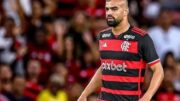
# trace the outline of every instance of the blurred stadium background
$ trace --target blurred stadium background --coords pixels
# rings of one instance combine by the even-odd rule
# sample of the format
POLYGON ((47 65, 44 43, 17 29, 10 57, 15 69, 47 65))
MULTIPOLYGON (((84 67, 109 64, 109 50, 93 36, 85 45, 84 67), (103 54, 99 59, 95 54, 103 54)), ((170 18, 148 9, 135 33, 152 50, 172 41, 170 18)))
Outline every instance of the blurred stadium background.
MULTIPOLYGON (((76 101, 79 96, 90 79, 93 75, 100 64, 98 50, 96 40, 96 36, 99 31, 107 27, 105 17, 105 8, 104 10, 105 0, 0 0, 0 92, 0 101, 76 101)), ((129 2, 130 14, 129 19, 132 25, 138 26, 146 30, 153 40, 157 51, 161 59, 165 73, 165 78, 161 86, 152 101, 180 101, 180 0, 128 0, 129 2)), ((144 84, 144 91, 148 86, 151 76, 151 72, 147 70, 146 82, 144 84)), ((93 93, 88 99, 88 101, 96 101, 97 93, 93 93)))

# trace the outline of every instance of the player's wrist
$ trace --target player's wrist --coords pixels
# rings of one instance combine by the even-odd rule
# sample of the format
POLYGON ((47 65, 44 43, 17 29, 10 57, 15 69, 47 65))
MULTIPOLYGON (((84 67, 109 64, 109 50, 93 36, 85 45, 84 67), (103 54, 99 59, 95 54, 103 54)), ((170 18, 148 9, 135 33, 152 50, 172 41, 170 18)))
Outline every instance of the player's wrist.
POLYGON ((144 97, 148 100, 146 101, 150 101, 152 98, 152 94, 150 94, 146 93, 143 97, 144 97))

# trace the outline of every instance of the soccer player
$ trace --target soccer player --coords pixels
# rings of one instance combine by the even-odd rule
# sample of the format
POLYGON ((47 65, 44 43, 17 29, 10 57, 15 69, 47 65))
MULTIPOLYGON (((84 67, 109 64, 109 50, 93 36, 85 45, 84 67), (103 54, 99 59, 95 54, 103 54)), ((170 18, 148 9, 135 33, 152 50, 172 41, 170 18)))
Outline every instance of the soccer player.
POLYGON ((158 56, 156 52, 152 41, 148 34, 143 30, 139 28, 131 26, 128 21, 128 12, 129 14, 128 4, 127 0, 106 0, 106 16, 107 24, 111 27, 102 31, 98 34, 99 48, 101 60, 101 65, 77 101, 87 101, 87 97, 93 92, 97 90, 95 89, 101 88, 100 94, 98 98, 99 101, 150 101, 162 82, 164 75, 163 69, 158 56), (144 80, 145 68, 150 68, 153 72, 153 76, 149 87, 145 93, 143 93, 141 88, 144 80))

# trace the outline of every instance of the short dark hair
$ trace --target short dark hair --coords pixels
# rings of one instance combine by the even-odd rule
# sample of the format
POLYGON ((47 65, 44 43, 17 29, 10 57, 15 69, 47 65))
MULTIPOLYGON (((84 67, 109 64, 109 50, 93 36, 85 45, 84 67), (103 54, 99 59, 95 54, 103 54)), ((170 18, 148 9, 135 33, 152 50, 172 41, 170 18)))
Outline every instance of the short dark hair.
MULTIPOLYGON (((128 0, 125 0, 125 2, 128 9, 128 0)), ((112 1, 110 0, 106 0, 106 2, 112 1)))

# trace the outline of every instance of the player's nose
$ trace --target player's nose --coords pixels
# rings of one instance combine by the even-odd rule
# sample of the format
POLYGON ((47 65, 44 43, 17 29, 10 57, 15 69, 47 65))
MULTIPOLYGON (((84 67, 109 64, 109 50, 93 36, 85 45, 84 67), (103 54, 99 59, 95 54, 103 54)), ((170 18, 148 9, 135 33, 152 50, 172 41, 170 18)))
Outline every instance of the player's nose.
POLYGON ((111 10, 107 10, 106 13, 106 15, 112 15, 112 11, 111 10))

